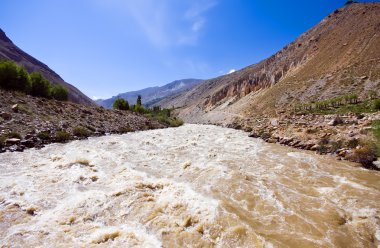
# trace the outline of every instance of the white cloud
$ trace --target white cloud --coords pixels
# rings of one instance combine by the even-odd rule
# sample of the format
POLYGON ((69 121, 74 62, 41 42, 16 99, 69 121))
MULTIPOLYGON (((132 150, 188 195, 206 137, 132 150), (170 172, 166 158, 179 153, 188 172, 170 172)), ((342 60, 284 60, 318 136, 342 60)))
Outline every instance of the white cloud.
POLYGON ((230 71, 226 74, 230 74, 236 72, 236 70, 234 69, 233 69, 229 70, 230 71))
POLYGON ((207 21, 206 11, 207 11, 217 5, 216 0, 184 0, 180 1, 174 0, 140 0, 136 1, 128 0, 115 0, 111 1, 107 0, 99 0, 105 5, 112 5, 120 10, 123 10, 127 17, 132 18, 133 21, 151 43, 158 47, 166 47, 172 45, 196 45, 199 38, 200 32, 204 27, 207 21))

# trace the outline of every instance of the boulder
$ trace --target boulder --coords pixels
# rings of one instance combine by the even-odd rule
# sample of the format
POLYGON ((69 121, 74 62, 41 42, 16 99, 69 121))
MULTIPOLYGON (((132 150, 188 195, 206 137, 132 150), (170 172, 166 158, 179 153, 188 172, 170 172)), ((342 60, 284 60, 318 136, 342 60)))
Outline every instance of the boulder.
POLYGON ((380 161, 378 160, 376 161, 374 161, 373 164, 376 168, 380 170, 380 161))
POLYGON ((19 143, 22 145, 26 147, 31 148, 35 146, 35 142, 31 139, 27 140, 23 140, 19 143))
POLYGON ((5 145, 14 145, 19 144, 21 140, 16 138, 8 138, 10 139, 6 139, 5 143, 7 144, 5 145))
POLYGON ((332 126, 336 126, 344 123, 343 119, 339 117, 335 117, 335 118, 331 120, 328 124, 328 125, 332 126))
POLYGON ((279 124, 279 122, 277 118, 274 118, 270 120, 271 125, 275 127, 277 127, 279 124))
POLYGON ((11 108, 12 108, 12 111, 16 113, 19 112, 19 105, 18 104, 14 104, 11 108))
POLYGON ((309 149, 312 151, 316 151, 320 149, 320 146, 317 144, 313 146, 309 149))
POLYGON ((254 138, 259 138, 260 137, 257 133, 253 132, 250 134, 249 133, 249 137, 254 138))

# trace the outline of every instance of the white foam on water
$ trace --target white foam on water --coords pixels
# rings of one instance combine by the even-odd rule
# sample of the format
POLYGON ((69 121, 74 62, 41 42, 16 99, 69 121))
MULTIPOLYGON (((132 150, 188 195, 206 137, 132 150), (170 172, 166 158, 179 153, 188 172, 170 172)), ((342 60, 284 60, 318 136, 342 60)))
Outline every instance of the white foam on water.
MULTIPOLYGON (((107 136, 63 144, 52 144, 40 150, 31 149, 21 153, 0 153, 0 215, 6 223, 0 223, 0 243, 21 244, 23 236, 32 246, 53 247, 58 244, 69 246, 89 246, 95 243, 106 246, 153 247, 167 246, 162 239, 163 231, 171 235, 180 230, 178 238, 184 233, 199 240, 199 232, 203 232, 202 240, 211 240, 221 248, 245 236, 228 236, 225 232, 238 223, 244 223, 244 227, 254 233, 256 226, 249 226, 249 217, 261 228, 259 238, 266 247, 276 247, 277 241, 272 239, 277 235, 287 235, 290 230, 314 244, 322 246, 338 246, 328 239, 322 240, 305 230, 299 230, 298 226, 314 226, 320 233, 324 226, 315 226, 320 217, 332 210, 352 217, 352 222, 364 223, 372 228, 368 231, 380 243, 379 226, 375 220, 379 217, 378 201, 380 194, 376 186, 380 179, 378 174, 347 165, 343 171, 335 160, 279 146, 266 144, 259 140, 250 138, 244 132, 213 126, 191 125, 176 128, 107 136), (236 213, 228 211, 220 201, 227 201, 236 213), (205 224, 205 230, 197 232, 201 224, 205 224), (363 182, 366 173, 372 181, 363 182), (190 217, 195 223, 184 223, 190 217), (226 223, 218 231, 212 230, 219 228, 220 223, 226 223), (288 221, 289 217, 295 217, 296 222, 288 221), (309 202, 316 205, 309 207, 309 202), (317 200, 322 204, 315 204, 317 200)), ((362 240, 357 246, 367 244, 360 237, 360 229, 351 236, 355 242, 362 240)), ((328 231, 334 233, 334 229, 328 231)))

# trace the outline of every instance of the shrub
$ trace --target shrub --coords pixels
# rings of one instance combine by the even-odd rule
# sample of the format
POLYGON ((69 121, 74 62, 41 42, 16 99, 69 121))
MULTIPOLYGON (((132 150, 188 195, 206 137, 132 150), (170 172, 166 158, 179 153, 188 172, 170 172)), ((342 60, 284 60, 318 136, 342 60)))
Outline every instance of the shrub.
POLYGON ((119 133, 124 133, 133 132, 133 128, 132 130, 128 124, 127 126, 123 126, 119 128, 119 133))
POLYGON ((128 101, 124 100, 126 99, 119 98, 118 99, 117 98, 113 104, 113 108, 115 109, 122 110, 129 110, 129 105, 128 101))
POLYGON ((43 131, 39 133, 38 132, 37 136, 39 139, 44 140, 50 140, 50 133, 46 131, 43 131))
POLYGON ((58 142, 62 142, 62 143, 66 142, 71 139, 71 135, 65 131, 57 131, 55 136, 55 140, 58 142))
POLYGON ((368 92, 368 95, 371 100, 372 98, 372 100, 377 98, 377 92, 372 90, 368 92))
POLYGON ((18 72, 18 67, 15 62, 9 61, 1 61, 0 64, 0 85, 2 88, 11 90, 14 89, 15 85, 17 84, 18 72))
POLYGON ((17 82, 14 88, 16 90, 21 91, 27 93, 29 93, 31 89, 31 81, 28 73, 24 68, 20 67, 18 68, 17 77, 17 82))
POLYGON ((55 85, 51 87, 51 97, 57 100, 62 101, 67 101, 68 99, 68 90, 64 87, 60 85, 55 85))
POLYGON ((139 113, 146 113, 150 112, 141 105, 136 104, 135 106, 134 104, 134 110, 132 111, 139 113))
POLYGON ((41 74, 37 72, 32 72, 34 73, 30 74, 31 86, 31 95, 36 96, 48 98, 50 95, 51 87, 50 82, 43 78, 41 74))
POLYGON ((377 149, 377 155, 380 156, 380 120, 377 120, 372 122, 372 132, 374 137, 374 141, 377 149))
POLYGON ((357 147, 360 143, 359 139, 354 138, 352 139, 347 142, 347 147, 352 149, 357 147))
POLYGON ((87 128, 81 127, 80 126, 75 128, 74 127, 73 134, 74 135, 78 137, 86 138, 90 136, 91 134, 91 133, 87 128))
POLYGON ((362 147, 354 149, 352 153, 347 156, 347 159, 350 161, 362 164, 363 166, 367 168, 371 168, 373 165, 373 161, 377 160, 376 159, 376 148, 374 144, 370 143, 368 143, 362 147))
POLYGON ((376 110, 380 110, 380 99, 375 99, 377 100, 374 100, 373 104, 373 108, 376 110))
POLYGON ((30 90, 31 85, 29 75, 24 68, 18 66, 15 62, 11 61, 0 61, 0 87, 10 90, 15 90, 25 92, 29 92, 30 90))
POLYGON ((2 136, 0 136, 0 148, 3 148, 5 144, 6 137, 2 136))
POLYGON ((11 138, 22 139, 22 137, 19 133, 15 132, 11 132, 7 134, 6 133, 6 138, 11 138))
POLYGON ((336 141, 332 141, 331 144, 331 152, 335 152, 340 149, 344 146, 344 142, 342 140, 338 140, 336 141))

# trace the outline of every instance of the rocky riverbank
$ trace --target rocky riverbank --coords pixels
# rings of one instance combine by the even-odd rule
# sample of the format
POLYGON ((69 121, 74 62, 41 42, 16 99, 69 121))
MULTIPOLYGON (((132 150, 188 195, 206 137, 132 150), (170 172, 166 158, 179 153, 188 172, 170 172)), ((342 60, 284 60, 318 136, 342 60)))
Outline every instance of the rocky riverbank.
POLYGON ((138 114, 127 111, 121 111, 105 109, 101 107, 91 107, 69 102, 63 102, 41 98, 36 98, 17 92, 12 92, 0 90, 0 152, 11 151, 23 151, 24 149, 33 147, 40 148, 47 144, 57 142, 65 142, 69 140, 82 139, 91 136, 98 136, 110 133, 124 133, 134 131, 162 128, 168 127, 167 125, 138 114))
POLYGON ((245 121, 237 120, 229 126, 235 128, 244 130, 250 133, 249 137, 260 138, 269 143, 275 143, 300 149, 314 151, 320 154, 330 154, 334 156, 339 160, 347 160, 360 163, 367 168, 376 169, 380 169, 380 166, 376 160, 375 147, 374 148, 375 139, 373 135, 373 122, 380 119, 380 112, 375 113, 338 115, 281 115, 277 118, 262 118, 243 120, 245 121))

